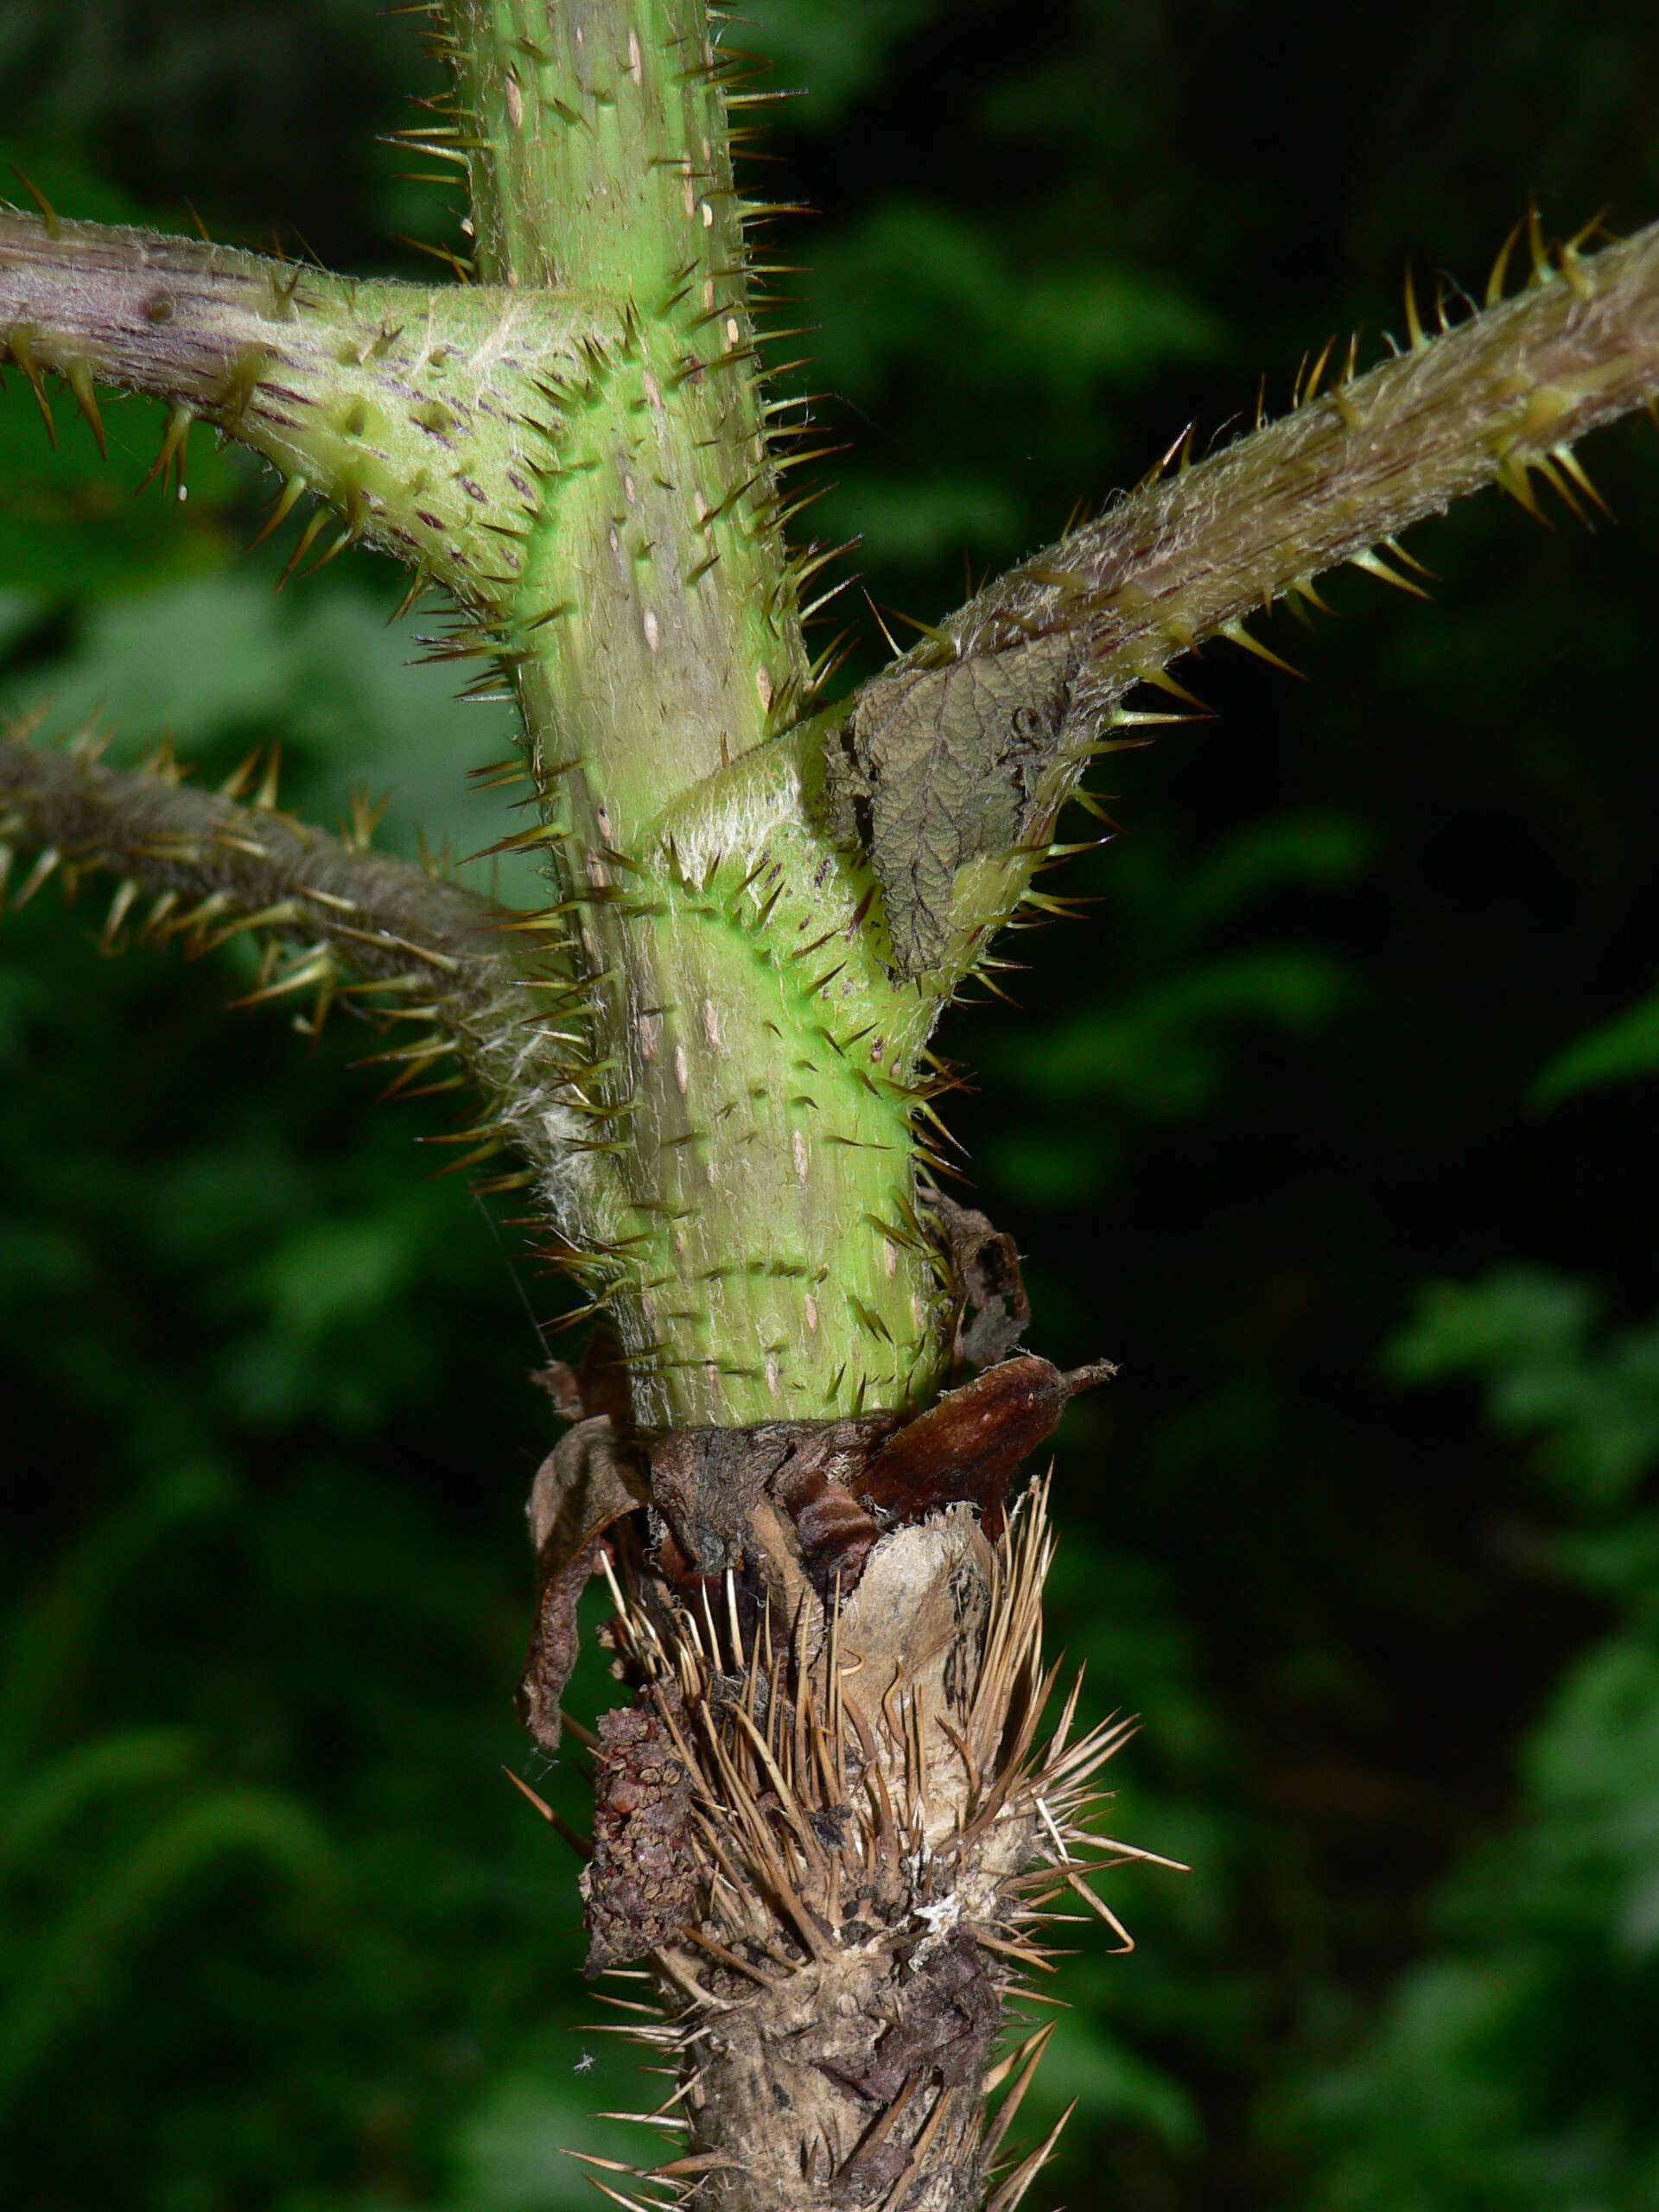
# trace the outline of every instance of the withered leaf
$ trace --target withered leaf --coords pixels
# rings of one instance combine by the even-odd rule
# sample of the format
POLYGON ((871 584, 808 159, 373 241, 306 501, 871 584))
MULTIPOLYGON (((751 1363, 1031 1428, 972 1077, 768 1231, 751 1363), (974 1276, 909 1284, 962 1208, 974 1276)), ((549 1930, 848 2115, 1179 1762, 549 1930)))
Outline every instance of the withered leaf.
POLYGON ((615 1522, 646 1502, 643 1479, 629 1453, 618 1446, 609 1417, 601 1415, 578 1422, 561 1440, 537 1474, 526 1510, 541 1583, 536 1621, 518 1696, 521 1716, 536 1741, 550 1753, 560 1740, 560 1703, 577 1657, 576 1605, 598 1563, 601 1538, 615 1522))
POLYGON ((652 1503, 664 1526, 657 1550, 659 1564, 668 1560, 667 1539, 675 1546, 673 1563, 684 1578, 717 1576, 729 1570, 764 1565, 757 1509, 764 1497, 776 1501, 793 1525, 802 1567, 827 1589, 839 1572, 853 1583, 879 1531, 858 1503, 852 1491, 872 1453, 897 1425, 894 1415, 874 1413, 837 1422, 779 1422, 744 1429, 693 1428, 671 1432, 651 1447, 649 1476, 652 1503))
POLYGON ((832 834, 844 843, 861 845, 885 896, 894 974, 903 981, 942 966, 951 945, 953 896, 958 871, 977 857, 1006 854, 1025 841, 1032 828, 1038 791, 1059 744, 1079 656, 1075 639, 1058 633, 1001 652, 973 656, 939 668, 909 669, 869 685, 826 751, 825 774, 832 834))
POLYGON ((1004 1361, 949 1392, 895 1433, 875 1455, 856 1485, 860 1502, 878 1513, 905 1520, 918 1519, 941 1505, 964 1499, 980 1506, 991 1534, 1001 1528, 1008 1484, 1024 1458, 1053 1433, 1070 1398, 1110 1378, 1117 1370, 1106 1360, 1065 1373, 1040 1357, 1027 1354, 1004 1361))
POLYGON ((959 1205, 941 1192, 927 1193, 927 1207, 950 1262, 951 1294, 954 1306, 953 1363, 957 1370, 989 1368, 1012 1355, 1030 1320, 1030 1305, 1023 1283, 1017 1247, 1010 1236, 996 1230, 984 1212, 959 1205))

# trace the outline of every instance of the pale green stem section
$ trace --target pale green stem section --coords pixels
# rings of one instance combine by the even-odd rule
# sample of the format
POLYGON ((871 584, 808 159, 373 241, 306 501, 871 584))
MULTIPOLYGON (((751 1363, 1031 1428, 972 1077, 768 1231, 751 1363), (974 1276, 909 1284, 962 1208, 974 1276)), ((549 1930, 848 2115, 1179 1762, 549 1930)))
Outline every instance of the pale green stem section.
POLYGON ((550 292, 359 282, 204 243, 0 210, 0 342, 32 384, 49 427, 53 422, 42 372, 62 374, 102 442, 96 386, 149 394, 174 403, 169 441, 181 470, 183 438, 195 416, 255 450, 284 474, 289 502, 309 489, 342 517, 346 531, 411 563, 474 607, 493 607, 519 587, 524 558, 517 539, 500 534, 538 510, 537 474, 556 462, 561 420, 550 405, 533 429, 525 423, 527 397, 576 372, 598 325, 582 300, 550 292))
POLYGON ((543 741, 602 763, 602 801, 613 839, 627 850, 636 827, 664 801, 794 721, 803 702, 805 668, 772 464, 765 447, 741 211, 733 185, 724 89, 701 0, 452 0, 448 47, 458 87, 454 120, 410 137, 429 151, 465 153, 479 274, 521 289, 573 284, 610 302, 610 327, 580 379, 558 395, 576 431, 546 486, 544 519, 532 532, 518 617, 550 679, 533 710, 558 717, 543 741))
POLYGON ((453 0, 444 44, 457 84, 454 109, 407 142, 467 168, 477 271, 522 294, 570 282, 609 302, 610 322, 576 372, 546 391, 563 426, 536 516, 522 531, 522 581, 501 627, 543 804, 558 898, 538 926, 588 982, 560 1012, 569 1039, 560 1081, 584 1103, 607 1205, 574 1260, 613 1316, 632 1362, 640 1418, 660 1424, 818 1416, 926 1396, 938 1377, 940 1302, 931 1256, 915 1230, 906 1009, 899 1008, 861 928, 868 887, 814 828, 800 785, 798 748, 784 751, 761 803, 722 805, 732 764, 766 763, 806 700, 807 671, 774 469, 764 441, 741 209, 733 187, 726 87, 701 0, 453 0))

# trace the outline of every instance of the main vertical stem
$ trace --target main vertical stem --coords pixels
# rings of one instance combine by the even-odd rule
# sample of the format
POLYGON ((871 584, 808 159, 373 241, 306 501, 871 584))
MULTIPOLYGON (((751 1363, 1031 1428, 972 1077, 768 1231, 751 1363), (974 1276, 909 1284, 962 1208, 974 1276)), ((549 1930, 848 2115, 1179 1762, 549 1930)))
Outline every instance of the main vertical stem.
POLYGON ((431 149, 466 162, 478 275, 525 291, 577 284, 609 324, 587 345, 581 370, 548 386, 550 435, 533 497, 504 553, 498 641, 520 701, 556 894, 548 923, 584 985, 558 1013, 571 1038, 566 1070, 605 1158, 610 1213, 578 1263, 613 1314, 631 1360, 639 1417, 660 1426, 825 1416, 925 1396, 936 1379, 939 1306, 931 1260, 913 1230, 907 1027, 859 932, 857 874, 808 830, 803 791, 784 792, 770 814, 722 804, 722 777, 798 722, 808 693, 807 662, 763 416, 740 203, 733 183, 726 77, 701 0, 451 0, 448 46, 459 94, 453 122, 426 131, 431 149))

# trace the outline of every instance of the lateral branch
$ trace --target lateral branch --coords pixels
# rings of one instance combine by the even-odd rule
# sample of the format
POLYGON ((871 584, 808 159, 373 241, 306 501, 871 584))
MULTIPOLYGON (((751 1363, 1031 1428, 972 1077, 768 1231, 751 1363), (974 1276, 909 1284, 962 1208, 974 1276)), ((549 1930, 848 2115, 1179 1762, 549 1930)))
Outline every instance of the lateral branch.
MULTIPOLYGON (((343 528, 321 558, 359 538, 394 555, 476 610, 493 610, 517 588, 524 557, 513 534, 540 512, 538 475, 557 466, 563 418, 556 397, 615 319, 571 293, 352 280, 302 264, 137 229, 105 227, 0 208, 0 347, 31 385, 51 436, 57 436, 46 375, 62 376, 102 449, 105 444, 99 387, 154 396, 173 406, 154 474, 183 475, 188 432, 197 419, 258 453, 284 475, 274 524, 308 490, 340 517, 343 528)), ((308 551, 327 522, 316 515, 302 543, 308 551)))
POLYGON ((508 965, 490 935, 499 912, 487 899, 395 858, 326 835, 268 805, 246 805, 223 793, 189 787, 168 752, 133 771, 107 768, 87 741, 49 749, 10 736, 0 738, 0 844, 40 854, 21 899, 60 869, 71 882, 94 870, 134 886, 121 918, 140 895, 167 902, 157 929, 218 943, 241 928, 297 943, 327 944, 346 968, 367 982, 385 983, 417 967, 428 975, 435 997, 475 1006, 499 994, 508 965))
POLYGON ((344 837, 334 837, 277 810, 269 788, 245 804, 251 765, 219 791, 192 788, 167 747, 137 770, 109 769, 98 758, 102 741, 84 735, 56 748, 38 747, 16 734, 0 735, 0 893, 21 850, 36 855, 12 901, 21 906, 55 874, 71 893, 88 874, 118 879, 104 936, 113 945, 133 917, 144 934, 203 953, 245 931, 264 948, 259 982, 245 1003, 287 998, 314 1008, 307 1025, 315 1028, 334 998, 358 992, 401 1041, 371 1058, 392 1068, 399 1089, 453 1059, 480 1095, 484 1113, 453 1141, 467 1147, 450 1164, 467 1168, 508 1150, 524 1165, 496 1178, 495 1188, 533 1185, 550 1224, 571 1244, 601 1244, 612 1217, 592 1112, 566 1029, 549 1020, 545 1009, 571 997, 563 945, 543 934, 529 953, 509 912, 467 889, 367 846, 372 821, 362 814, 344 837))
POLYGON ((1508 249, 1494 271, 1485 309, 1431 336, 1408 293, 1408 343, 1395 357, 1359 376, 1348 360, 1325 383, 1332 347, 1299 384, 1293 411, 1198 463, 1175 453, 1135 493, 989 584, 865 687, 828 734, 825 756, 830 824, 844 843, 854 823, 885 893, 897 971, 941 1001, 973 967, 1049 858, 1055 817, 1094 752, 1137 741, 1142 727, 1182 716, 1125 708, 1126 695, 1147 682, 1197 706, 1166 670, 1217 636, 1276 661, 1245 625, 1286 594, 1312 598, 1316 577, 1346 563, 1414 591, 1396 534, 1494 482, 1535 513, 1540 480, 1581 512, 1598 499, 1572 448, 1580 439, 1659 392, 1659 225, 1588 257, 1574 241, 1547 253, 1534 219, 1528 224, 1531 276, 1515 297, 1500 297, 1508 249))

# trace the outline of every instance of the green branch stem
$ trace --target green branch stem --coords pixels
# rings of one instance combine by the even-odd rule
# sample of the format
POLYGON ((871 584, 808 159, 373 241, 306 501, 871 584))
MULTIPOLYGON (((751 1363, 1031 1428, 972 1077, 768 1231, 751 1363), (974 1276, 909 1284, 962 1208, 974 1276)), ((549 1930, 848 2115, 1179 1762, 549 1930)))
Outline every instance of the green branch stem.
MULTIPOLYGON (((173 407, 159 461, 183 479, 185 439, 197 418, 257 453, 284 475, 279 517, 309 490, 341 519, 342 535, 327 552, 358 538, 392 554, 479 610, 498 607, 518 582, 524 556, 505 531, 540 511, 539 477, 557 465, 561 416, 543 394, 579 374, 601 327, 592 305, 575 295, 358 281, 204 242, 0 209, 0 345, 32 387, 51 435, 57 435, 44 374, 63 376, 102 448, 99 387, 153 396, 173 407)), ((308 550, 324 525, 319 515, 302 542, 308 550)))
MULTIPOLYGON (((530 543, 516 626, 529 644, 521 686, 528 719, 546 725, 554 760, 583 756, 614 841, 628 850, 634 827, 669 798, 789 726, 799 712, 808 681, 775 462, 766 443, 746 239, 747 209, 734 188, 728 103, 743 98, 712 44, 703 0, 595 0, 551 9, 535 0, 448 0, 439 48, 455 79, 454 104, 404 137, 416 151, 456 164, 467 181, 477 274, 519 291, 577 284, 610 304, 607 339, 566 400, 577 428, 530 543)), ((549 790, 551 811, 562 817, 566 793, 549 790)))

